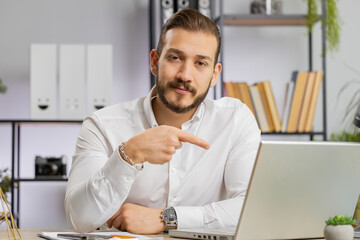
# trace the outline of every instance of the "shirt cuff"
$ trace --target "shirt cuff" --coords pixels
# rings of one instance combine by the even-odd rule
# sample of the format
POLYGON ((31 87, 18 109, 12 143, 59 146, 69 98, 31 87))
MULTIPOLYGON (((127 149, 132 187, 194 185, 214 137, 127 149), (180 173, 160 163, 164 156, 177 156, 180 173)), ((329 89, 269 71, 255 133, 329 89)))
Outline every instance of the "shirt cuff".
POLYGON ((204 220, 203 222, 204 215, 202 211, 202 207, 181 206, 174 206, 176 213, 178 221, 178 225, 177 228, 179 229, 194 228, 199 228, 204 227, 204 220))
POLYGON ((129 183, 128 188, 130 188, 138 173, 137 169, 126 162, 121 158, 120 154, 117 149, 112 154, 107 162, 104 166, 102 170, 104 174, 104 176, 107 176, 110 181, 110 182, 115 185, 113 186, 122 185, 118 183, 125 183, 124 185, 128 185, 126 183, 129 183))

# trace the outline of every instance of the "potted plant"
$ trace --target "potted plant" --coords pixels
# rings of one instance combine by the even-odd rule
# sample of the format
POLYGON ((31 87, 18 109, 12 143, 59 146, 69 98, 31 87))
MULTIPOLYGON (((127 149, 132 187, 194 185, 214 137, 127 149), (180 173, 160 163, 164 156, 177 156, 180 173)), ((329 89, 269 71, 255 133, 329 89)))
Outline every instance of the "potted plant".
MULTIPOLYGON (((345 128, 342 132, 336 133, 331 133, 331 140, 336 141, 356 142, 360 142, 360 128, 358 128, 353 124, 355 115, 359 111, 360 107, 360 79, 354 79, 349 81, 341 88, 337 97, 337 101, 344 94, 347 89, 355 90, 354 94, 351 97, 348 103, 346 104, 344 114, 342 120, 342 122, 346 123, 345 128)), ((352 69, 354 71, 360 75, 360 73, 352 69)))
POLYGON ((8 170, 8 168, 6 168, 2 170, 0 168, 0 186, 5 196, 7 196, 7 194, 11 189, 11 179, 7 172, 8 170))
POLYGON ((345 217, 342 215, 338 215, 332 218, 331 217, 326 221, 326 225, 324 231, 324 235, 326 240, 352 240, 354 237, 354 229, 352 225, 353 224, 355 224, 356 220, 352 218, 347 215, 345 217))
POLYGON ((7 87, 2 83, 2 79, 0 77, 0 93, 5 93, 7 89, 7 87))
MULTIPOLYGON (((330 139, 333 141, 356 142, 360 142, 360 128, 355 127, 354 120, 355 114, 359 111, 360 107, 360 79, 356 78, 350 81, 349 81, 341 88, 337 97, 338 100, 349 88, 355 91, 346 105, 342 121, 346 123, 345 128, 343 131, 336 133, 332 133, 330 139)), ((354 216, 356 220, 360 220, 360 196, 356 207, 354 216)), ((356 73, 360 76, 360 72, 355 70, 354 68, 349 67, 352 71, 356 73)))
MULTIPOLYGON (((0 187, 4 194, 7 199, 7 193, 10 191, 11 187, 11 179, 8 174, 8 172, 7 174, 8 168, 6 168, 2 170, 0 168, 0 187)), ((5 221, 5 214, 3 211, 0 215, 0 224, 5 221)), ((0 209, 2 207, 1 205, 0 209)))
MULTIPOLYGON (((326 0, 326 17, 322 19, 323 23, 327 25, 326 35, 327 49, 331 52, 337 50, 340 42, 341 22, 337 6, 337 0, 326 0)), ((307 13, 308 21, 308 29, 311 34, 313 27, 314 24, 320 17, 318 13, 318 6, 321 5, 321 0, 307 0, 308 4, 308 15, 307 13)))
MULTIPOLYGON (((348 101, 346 105, 342 106, 344 109, 343 118, 342 116, 341 122, 345 123, 345 129, 339 132, 332 133, 330 139, 331 141, 354 142, 360 142, 360 128, 355 127, 354 122, 355 114, 359 111, 360 107, 360 71, 358 71, 354 68, 350 66, 346 65, 350 70, 359 76, 359 78, 355 78, 349 81, 343 85, 339 92, 337 97, 337 101, 339 101, 341 96, 347 95, 351 96, 349 101, 348 101), (350 95, 347 92, 348 89, 351 89, 354 93, 350 95)), ((355 209, 354 218, 360 222, 360 195, 359 197, 357 205, 355 209)))

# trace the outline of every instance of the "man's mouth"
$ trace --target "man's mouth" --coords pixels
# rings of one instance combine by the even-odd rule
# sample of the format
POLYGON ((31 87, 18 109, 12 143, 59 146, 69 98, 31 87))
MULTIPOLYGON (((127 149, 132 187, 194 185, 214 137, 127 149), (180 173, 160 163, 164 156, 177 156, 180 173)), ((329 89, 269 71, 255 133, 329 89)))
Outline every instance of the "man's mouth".
POLYGON ((184 88, 174 87, 176 88, 174 88, 177 93, 182 94, 187 94, 192 93, 190 91, 184 88))
POLYGON ((168 83, 168 87, 174 89, 176 93, 183 95, 187 95, 190 94, 194 95, 196 92, 196 90, 190 86, 191 85, 183 81, 179 80, 177 81, 173 81, 168 83))

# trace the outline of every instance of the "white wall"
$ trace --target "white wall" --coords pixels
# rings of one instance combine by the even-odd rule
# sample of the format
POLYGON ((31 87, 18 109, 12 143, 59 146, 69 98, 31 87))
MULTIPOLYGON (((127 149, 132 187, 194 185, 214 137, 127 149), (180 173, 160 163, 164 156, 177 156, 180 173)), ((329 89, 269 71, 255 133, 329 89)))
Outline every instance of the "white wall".
MULTIPOLYGON (((112 44, 114 53, 114 78, 113 103, 124 101, 145 95, 150 87, 148 60, 149 45, 148 28, 148 5, 147 0, 50 0, 36 0, 22 1, 0 0, 0 76, 8 88, 7 94, 0 94, 0 119, 30 119, 30 76, 29 72, 30 44, 35 43, 78 44, 112 44)), ((20 227, 25 228, 48 228, 61 229, 68 228, 65 218, 63 206, 65 183, 27 183, 21 183, 20 194, 21 198, 20 205, 20 227)), ((74 126, 28 126, 22 127, 21 136, 21 177, 34 177, 34 159, 36 154, 44 156, 57 156, 64 154, 68 156, 70 164, 80 126, 74 126)), ((9 125, 0 125, 0 166, 10 166, 11 142, 11 133, 9 125)))
POLYGON ((0 118, 29 118, 30 114, 29 101, 29 47, 30 43, 83 44, 109 43, 113 45, 114 55, 114 102, 124 101, 144 95, 149 88, 150 84, 148 80, 148 15, 147 0, 128 1, 124 0, 66 0, 62 1, 54 0, 49 1, 45 0, 15 1, 7 0, 0 0, 0 27, 1 31, 0 44, 0 75, 8 86, 9 91, 5 96, 0 94, 0 118))
POLYGON ((329 127, 328 125, 329 132, 339 131, 345 128, 346 124, 342 121, 344 114, 344 107, 348 104, 350 97, 354 94, 356 90, 359 91, 359 84, 357 84, 357 88, 351 88, 344 92, 338 100, 337 95, 346 82, 353 80, 360 81, 360 33, 358 30, 360 21, 360 16, 357 11, 360 7, 360 2, 355 0, 348 1, 339 1, 340 14, 343 21, 339 51, 327 57, 328 61, 328 95, 327 99, 328 105, 328 117, 329 127))
MULTIPOLYGON (((22 1, 0 0, 0 76, 8 87, 8 92, 0 95, 0 119, 30 119, 29 74, 29 47, 31 43, 75 43, 79 44, 98 43, 108 43, 114 45, 114 103, 129 100, 146 94, 150 87, 148 60, 149 41, 148 30, 148 0, 32 0, 22 1)), ((281 110, 284 96, 285 84, 290 78, 291 71, 295 70, 306 71, 308 66, 307 57, 307 31, 305 27, 224 27, 224 71, 225 81, 245 81, 252 82, 264 80, 271 80, 274 89, 277 103, 281 110)), ((350 70, 345 65, 349 65, 360 71, 359 58, 360 50, 357 44, 360 42, 360 33, 357 29, 360 18, 358 13, 360 2, 356 0, 348 0, 338 2, 341 17, 343 21, 340 47, 338 52, 327 57, 327 87, 328 133, 343 129, 341 118, 343 114, 342 106, 348 100, 346 96, 336 106, 336 95, 345 82, 353 78, 360 79, 360 76, 350 70)), ((65 183, 22 183, 21 188, 21 228, 55 228, 62 229, 68 226, 64 218, 63 200, 65 183)), ((34 177, 33 161, 35 155, 56 155, 65 154, 70 158, 73 152, 79 126, 50 126, 23 127, 21 145, 21 177, 34 177)), ((0 125, 0 166, 9 166, 11 149, 9 125, 0 125)), ((225 13, 248 13, 250 0, 245 1, 225 0, 225 13)), ((314 69, 321 69, 321 53, 319 23, 314 30, 314 69)), ((306 5, 304 1, 287 1, 283 0, 283 13, 306 13, 306 5)), ((321 102, 319 103, 314 130, 322 130, 321 102)), ((297 136, 285 139, 299 139, 297 136)), ((350 90, 346 95, 352 95, 350 90)))

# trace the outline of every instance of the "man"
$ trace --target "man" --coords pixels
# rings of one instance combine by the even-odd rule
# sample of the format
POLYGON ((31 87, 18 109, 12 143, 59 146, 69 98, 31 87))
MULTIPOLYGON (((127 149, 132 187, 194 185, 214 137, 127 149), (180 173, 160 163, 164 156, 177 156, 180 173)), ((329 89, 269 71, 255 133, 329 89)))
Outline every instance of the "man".
POLYGON ((78 140, 66 192, 65 205, 68 221, 75 230, 81 232, 92 231, 99 227, 113 227, 123 231, 144 234, 154 234, 173 228, 206 227, 227 227, 236 225, 240 212, 260 140, 260 132, 254 117, 246 106, 236 99, 226 98, 218 100, 205 99, 209 88, 216 85, 222 66, 217 61, 220 48, 220 37, 218 29, 212 21, 195 10, 185 9, 173 15, 163 27, 157 50, 152 50, 150 54, 151 71, 156 77, 156 85, 148 96, 128 102, 108 107, 94 113, 84 121, 78 140))

